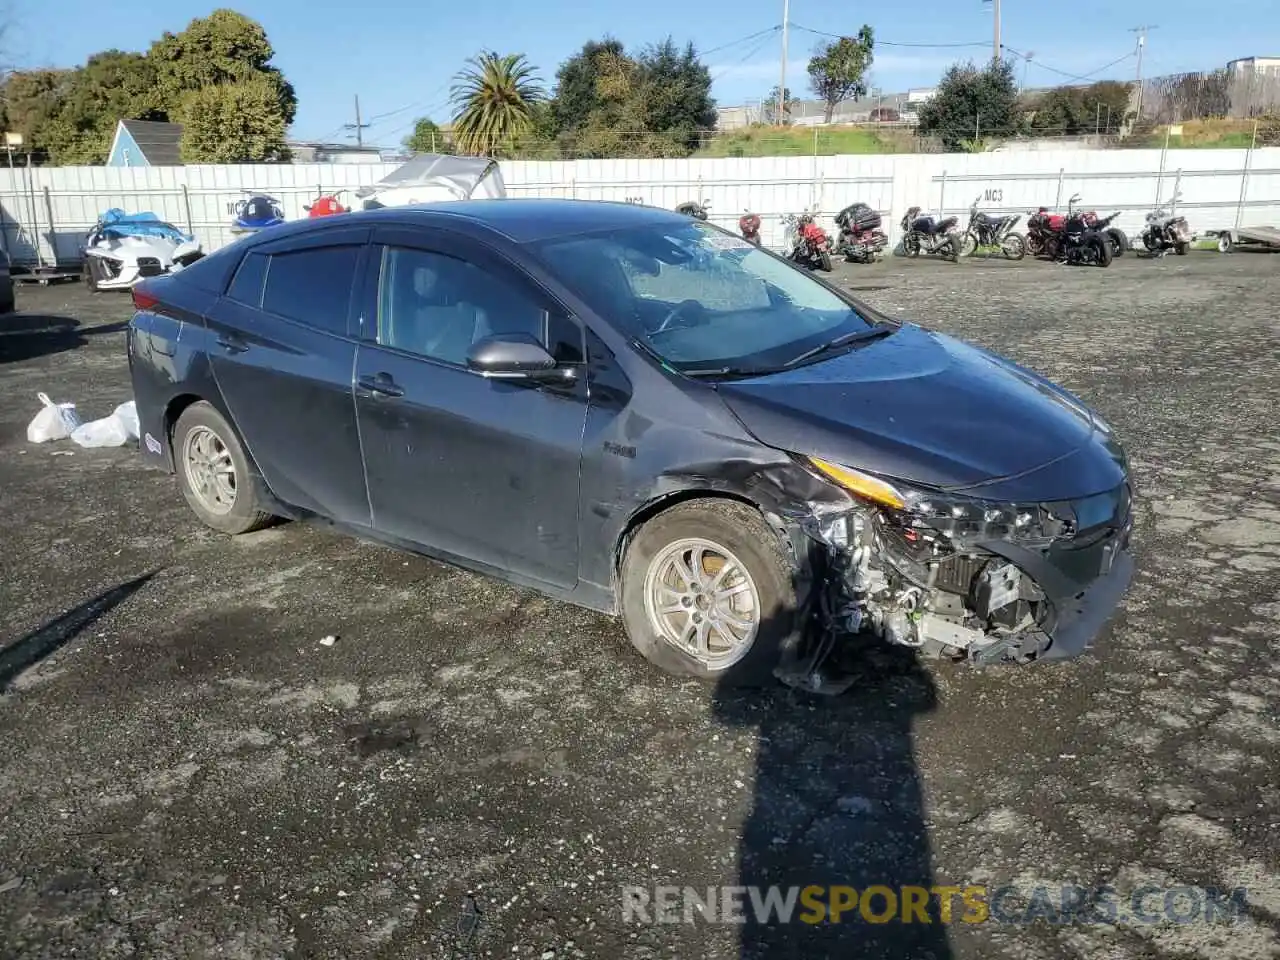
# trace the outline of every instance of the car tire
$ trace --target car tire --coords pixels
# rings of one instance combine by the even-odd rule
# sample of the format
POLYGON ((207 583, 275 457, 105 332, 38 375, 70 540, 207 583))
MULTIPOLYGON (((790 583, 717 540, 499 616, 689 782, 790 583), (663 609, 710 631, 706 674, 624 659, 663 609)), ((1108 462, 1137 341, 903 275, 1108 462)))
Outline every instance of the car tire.
POLYGON ((230 535, 244 534, 265 527, 274 517, 262 510, 251 475, 248 459, 236 433, 221 414, 209 403, 201 401, 186 408, 171 431, 175 470, 184 496, 192 510, 202 522, 211 528, 230 535), (231 470, 229 483, 222 468, 228 464, 231 470))
POLYGON ((619 588, 621 612, 630 641, 645 658, 668 673, 736 686, 752 686, 771 682, 782 651, 793 638, 799 619, 793 563, 779 538, 757 511, 737 501, 706 499, 681 503, 647 520, 628 543, 622 566, 619 588), (706 649, 713 654, 728 647, 722 656, 698 656, 678 646, 671 634, 688 629, 697 616, 704 616, 703 626, 691 628, 707 636, 706 649), (754 629, 747 636, 731 627, 731 621, 745 622, 741 602, 755 606, 754 629), (718 588, 735 596, 702 606, 718 572, 729 579, 718 588), (697 597, 688 590, 674 591, 668 584, 691 584, 677 572, 682 566, 702 580, 697 597), (699 571, 693 571, 693 551, 703 550, 699 571), (670 600, 670 611, 664 618, 658 598, 670 600), (723 572, 726 564, 736 564, 727 575, 723 572), (738 640, 736 647, 726 637, 738 640))

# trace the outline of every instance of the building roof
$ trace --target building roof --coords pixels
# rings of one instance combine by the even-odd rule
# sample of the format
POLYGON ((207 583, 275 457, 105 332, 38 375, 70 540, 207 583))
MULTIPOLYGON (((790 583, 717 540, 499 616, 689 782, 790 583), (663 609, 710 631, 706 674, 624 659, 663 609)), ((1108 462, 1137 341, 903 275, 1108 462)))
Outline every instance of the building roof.
POLYGON ((128 132, 149 164, 153 166, 166 166, 181 165, 179 146, 183 128, 181 124, 165 122, 134 120, 120 120, 121 124, 128 132))

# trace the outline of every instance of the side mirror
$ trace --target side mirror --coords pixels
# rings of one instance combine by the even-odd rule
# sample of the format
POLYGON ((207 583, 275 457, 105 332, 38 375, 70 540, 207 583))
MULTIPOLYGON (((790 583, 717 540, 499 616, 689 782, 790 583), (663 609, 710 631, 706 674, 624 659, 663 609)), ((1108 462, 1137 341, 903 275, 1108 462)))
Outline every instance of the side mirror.
POLYGON ((511 333, 489 336, 473 343, 467 354, 467 367, 487 377, 524 379, 544 376, 556 370, 558 364, 548 351, 532 337, 526 334, 511 333))

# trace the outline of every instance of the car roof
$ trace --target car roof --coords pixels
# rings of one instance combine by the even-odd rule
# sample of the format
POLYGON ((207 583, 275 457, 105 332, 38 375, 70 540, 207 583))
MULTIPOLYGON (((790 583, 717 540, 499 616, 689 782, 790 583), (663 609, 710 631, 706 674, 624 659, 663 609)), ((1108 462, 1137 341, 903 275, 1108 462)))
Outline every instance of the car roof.
POLYGON ((264 230, 255 237, 255 241, 267 242, 357 224, 418 224, 452 228, 469 233, 497 233, 516 243, 520 243, 649 225, 687 223, 690 218, 670 210, 619 202, 537 198, 503 198, 429 203, 383 208, 291 222, 264 230))

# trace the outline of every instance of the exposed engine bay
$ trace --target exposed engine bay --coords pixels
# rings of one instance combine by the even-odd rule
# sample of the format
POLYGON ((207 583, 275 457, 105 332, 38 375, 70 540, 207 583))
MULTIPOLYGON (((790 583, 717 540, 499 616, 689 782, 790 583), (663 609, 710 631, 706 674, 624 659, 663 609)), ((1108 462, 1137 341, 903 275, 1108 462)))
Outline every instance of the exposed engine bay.
POLYGON ((1114 491, 1076 501, 1047 504, 1004 504, 963 497, 906 495, 898 508, 853 499, 847 510, 830 503, 812 504, 814 514, 800 526, 811 547, 812 580, 809 628, 795 657, 777 670, 778 677, 790 685, 824 693, 839 693, 853 682, 840 676, 835 654, 841 642, 857 635, 916 650, 921 656, 984 665, 1028 662, 1079 653, 1104 623, 1128 585, 1133 563, 1128 550, 1132 525, 1130 488, 1126 483, 1114 491), (1047 588, 1025 567, 1033 567, 1047 588))

